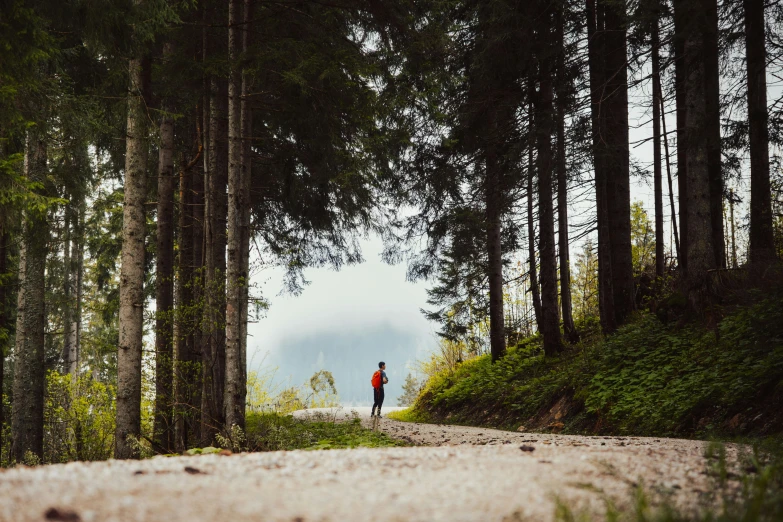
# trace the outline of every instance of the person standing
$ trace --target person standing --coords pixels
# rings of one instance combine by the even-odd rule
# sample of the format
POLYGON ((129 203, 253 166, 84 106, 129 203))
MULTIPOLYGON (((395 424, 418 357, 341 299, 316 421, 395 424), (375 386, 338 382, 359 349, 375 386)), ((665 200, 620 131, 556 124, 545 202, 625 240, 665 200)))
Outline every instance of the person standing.
POLYGON ((388 379, 385 370, 386 366, 384 361, 378 363, 379 370, 374 373, 372 381, 374 397, 374 401, 371 413, 371 417, 376 416, 375 411, 377 406, 377 417, 381 417, 381 409, 384 399, 384 384, 388 383, 388 379))

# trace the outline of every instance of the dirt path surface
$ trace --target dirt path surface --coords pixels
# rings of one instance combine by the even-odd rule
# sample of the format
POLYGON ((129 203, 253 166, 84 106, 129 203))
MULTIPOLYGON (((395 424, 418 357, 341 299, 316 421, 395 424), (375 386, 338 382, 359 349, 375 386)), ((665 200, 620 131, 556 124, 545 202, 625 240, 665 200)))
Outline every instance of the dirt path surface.
POLYGON ((381 418, 380 428, 388 434, 425 446, 312 452, 302 451, 164 458, 160 457, 144 461, 116 461, 21 468, 0 472, 0 521, 259 521, 315 522, 328 521, 553 521, 556 497, 575 507, 601 514, 605 494, 622 504, 630 499, 629 490, 640 481, 651 491, 669 492, 679 504, 692 504, 708 486, 709 479, 705 473, 704 442, 630 437, 590 437, 528 434, 476 428, 403 423, 381 418))

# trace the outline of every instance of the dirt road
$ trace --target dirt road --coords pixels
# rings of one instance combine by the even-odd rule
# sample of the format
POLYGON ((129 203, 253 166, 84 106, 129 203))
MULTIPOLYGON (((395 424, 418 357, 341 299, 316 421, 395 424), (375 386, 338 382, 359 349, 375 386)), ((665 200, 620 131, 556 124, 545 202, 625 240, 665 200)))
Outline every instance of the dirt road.
POLYGON ((622 504, 631 500, 630 490, 641 482, 651 491, 671 495, 680 505, 692 505, 710 485, 705 470, 704 443, 684 440, 611 437, 587 437, 529 434, 474 428, 403 423, 381 418, 381 429, 392 435, 423 446, 415 447, 307 452, 303 451, 165 458, 142 461, 113 461, 11 469, 0 473, 0 520, 9 522, 50 520, 87 521, 314 521, 544 521, 553 520, 557 499, 600 516, 604 509, 604 497, 622 504))

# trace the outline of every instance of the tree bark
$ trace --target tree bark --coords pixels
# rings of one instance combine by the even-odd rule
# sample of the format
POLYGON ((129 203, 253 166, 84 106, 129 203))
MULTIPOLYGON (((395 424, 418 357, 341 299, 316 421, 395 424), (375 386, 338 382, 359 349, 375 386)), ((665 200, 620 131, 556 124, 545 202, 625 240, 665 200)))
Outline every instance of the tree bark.
POLYGON ((503 289, 501 233, 502 189, 497 154, 494 143, 490 143, 487 147, 486 156, 486 186, 485 191, 487 248, 488 256, 490 315, 490 344, 492 361, 497 361, 505 355, 506 349, 503 304, 503 289))
POLYGON ((711 14, 705 11, 706 6, 679 0, 675 2, 675 9, 681 11, 682 20, 687 21, 683 34, 684 69, 687 73, 684 79, 683 86, 686 107, 685 128, 685 154, 687 174, 687 233, 688 239, 686 288, 692 310, 698 311, 703 307, 708 271, 719 266, 714 242, 712 210, 711 141, 711 126, 714 122, 711 114, 709 79, 710 67, 706 55, 711 53, 705 28, 711 21, 711 14))
POLYGON ((622 325, 635 307, 630 221, 630 191, 629 146, 626 23, 625 4, 607 0, 600 0, 604 4, 605 22, 605 49, 606 71, 603 108, 606 113, 606 120, 604 138, 607 143, 606 184, 611 252, 611 268, 615 323, 622 325))
POLYGON ((204 345, 201 432, 202 444, 208 445, 212 443, 215 434, 223 428, 225 421, 223 404, 225 379, 225 322, 226 294, 226 249, 227 199, 226 195, 228 159, 227 82, 213 76, 210 83, 210 133, 209 171, 205 181, 205 200, 206 204, 204 250, 205 268, 204 287, 206 307, 202 331, 204 345))
MULTIPOLYGON (((3 225, 2 231, 0 231, 0 330, 4 335, 0 344, 0 396, 2 396, 2 390, 4 390, 4 361, 8 353, 7 349, 8 341, 8 319, 7 312, 8 308, 9 284, 7 269, 9 235, 6 229, 6 225, 3 225)), ((5 426, 4 408, 0 404, 0 426, 5 426)), ((0 448, 3 448, 3 436, 5 430, 0 429, 0 448)))
POLYGON ((686 126, 687 106, 685 98, 685 83, 686 75, 685 52, 685 44, 686 22, 683 18, 684 12, 682 8, 674 8, 674 15, 675 32, 674 37, 676 118, 678 187, 680 228, 680 256, 678 261, 680 270, 684 277, 687 273, 688 233, 687 188, 687 139, 686 126))
POLYGON ((673 184, 670 160, 670 156, 668 142, 668 135, 666 125, 665 110, 662 92, 660 74, 654 79, 657 83, 658 87, 661 122, 663 130, 663 139, 665 159, 666 164, 670 207, 671 211, 672 227, 674 235, 675 250, 678 263, 680 262, 680 248, 679 231, 677 221, 677 213, 675 207, 673 189, 673 184))
MULTIPOLYGON (((156 391, 153 433, 155 443, 169 454, 174 449, 173 390, 173 360, 174 322, 172 317, 174 305, 174 189, 175 182, 174 167, 174 124, 168 101, 164 101, 162 108, 163 112, 160 125, 160 141, 158 169, 156 289, 155 364, 155 381, 156 391)), ((163 47, 163 59, 164 65, 173 54, 173 45, 169 41, 163 47)))
MULTIPOLYGON (((251 203, 250 196, 252 176, 252 159, 249 139, 243 139, 242 151, 243 171, 243 188, 246 199, 241 209, 242 213, 241 232, 242 232, 240 257, 242 262, 241 274, 246 283, 242 286, 243 294, 241 300, 240 325, 241 360, 246 362, 242 367, 244 385, 240 391, 242 403, 246 405, 247 385, 247 353, 249 306, 250 273, 251 203)), ((243 70, 241 91, 242 95, 241 109, 242 115, 242 122, 241 135, 245 138, 252 136, 253 119, 248 96, 250 92, 250 79, 247 72, 243 70)), ((245 23, 243 27, 243 51, 247 53, 249 46, 249 35, 248 24, 253 19, 253 0, 244 0, 244 11, 245 23)))
POLYGON ((229 0, 229 59, 231 68, 228 87, 228 133, 229 139, 228 162, 228 216, 227 249, 226 326, 226 343, 225 354, 226 358, 224 404, 226 426, 229 430, 235 425, 244 429, 245 406, 242 400, 242 390, 247 384, 243 381, 245 362, 242 358, 241 332, 243 287, 247 284, 242 273, 243 266, 242 253, 243 208, 248 204, 245 192, 242 134, 242 73, 239 61, 242 48, 242 0, 229 0))
POLYGON ((774 261, 775 256, 770 181, 768 119, 767 97, 764 5, 764 0, 744 0, 748 89, 748 111, 750 154, 750 185, 751 189, 750 214, 750 237, 749 258, 750 264, 762 267, 774 261))
POLYGON ((537 274, 537 269, 535 235, 534 204, 534 183, 535 171, 534 158, 535 136, 534 106, 535 90, 531 80, 529 90, 529 117, 528 132, 529 136, 528 155, 527 189, 527 225, 528 247, 528 258, 531 290, 533 302, 533 307, 537 330, 541 331, 541 299, 537 274))
POLYGON ((721 168, 720 101, 719 78, 718 11, 717 0, 701 0, 702 7, 698 16, 703 17, 702 29, 703 33, 703 49, 701 53, 701 57, 704 69, 704 76, 707 124, 705 130, 707 143, 710 208, 713 250, 715 258, 715 266, 719 268, 726 268, 723 192, 724 185, 721 168))
MULTIPOLYGON (((45 370, 44 347, 45 337, 45 270, 49 229, 46 210, 27 208, 24 213, 22 238, 19 266, 20 281, 17 305, 17 317, 12 415, 12 460, 22 462, 28 452, 43 458, 45 370)), ((44 131, 35 127, 28 130, 25 149, 25 175, 30 182, 45 183, 47 169, 47 145, 44 131)))
POLYGON ((563 5, 557 9, 557 38, 558 42, 557 65, 557 144, 557 186, 558 208, 558 242, 560 277, 560 296, 564 334, 567 341, 573 344, 579 340, 573 318, 572 305, 568 225, 568 199, 566 153, 565 124, 566 103, 565 92, 568 81, 566 77, 565 62, 564 17, 563 5))
MULTIPOLYGON (((65 205, 63 225, 63 298, 62 313, 63 323, 62 372, 68 375, 72 351, 71 340, 72 342, 71 330, 73 325, 72 318, 73 313, 72 308, 72 295, 71 291, 72 287, 71 281, 73 276, 72 271, 73 264, 71 259, 72 251, 72 244, 71 229, 73 225, 73 196, 71 196, 69 203, 65 205)), ((75 247, 72 252, 75 254, 75 247)))
POLYGON ((611 249, 606 172, 606 143, 604 138, 606 119, 603 97, 603 90, 606 74, 604 59, 605 40, 603 4, 596 5, 595 0, 586 0, 588 47, 588 61, 590 81, 591 116, 591 127, 595 176, 596 200, 599 303, 599 314, 603 331, 608 333, 616 329, 612 270, 611 249))
POLYGON ((539 78, 539 91, 535 99, 536 128, 538 157, 539 232, 541 299, 541 329, 545 356, 554 356, 562 350, 560 334, 557 289, 557 268, 555 244, 553 198, 552 189, 552 175, 555 165, 552 152, 553 116, 553 82, 551 61, 548 59, 555 48, 552 44, 552 29, 551 15, 545 15, 541 23, 542 27, 537 31, 540 51, 537 62, 539 78))
POLYGON ((128 101, 124 198, 120 287, 119 323, 118 377, 115 446, 114 458, 125 459, 134 457, 134 450, 127 440, 128 436, 140 437, 141 381, 141 367, 143 336, 145 231, 146 158, 147 154, 146 110, 141 91, 143 75, 141 58, 132 58, 129 62, 130 91, 128 101))
POLYGON ((731 268, 736 269, 738 268, 737 253, 736 245, 735 226, 734 207, 735 201, 735 197, 734 192, 732 189, 728 197, 730 209, 730 223, 731 245, 731 268))
POLYGON ((84 231, 85 207, 86 203, 83 196, 78 202, 76 221, 76 236, 74 244, 75 258, 73 252, 71 257, 74 264, 74 270, 71 293, 75 301, 73 306, 72 323, 70 330, 71 342, 70 358, 68 361, 68 373, 75 378, 78 377, 81 348, 81 330, 83 287, 84 249, 84 231))
POLYGON ((190 441, 192 412, 190 399, 194 383, 193 363, 195 358, 192 352, 192 331, 193 327, 189 312, 193 308, 192 291, 193 280, 192 259, 192 230, 193 224, 191 202, 191 175, 183 168, 179 174, 179 207, 177 231, 178 245, 176 289, 176 311, 174 379, 175 406, 174 410, 175 450, 180 453, 186 450, 190 441))
POLYGON ((654 177, 654 196, 656 251, 655 268, 657 277, 663 277, 665 268, 664 257, 664 236, 662 168, 661 159, 661 106, 660 101, 662 97, 660 88, 659 25, 659 11, 660 7, 658 0, 654 0, 650 15, 652 19, 651 35, 653 99, 653 155, 654 177))

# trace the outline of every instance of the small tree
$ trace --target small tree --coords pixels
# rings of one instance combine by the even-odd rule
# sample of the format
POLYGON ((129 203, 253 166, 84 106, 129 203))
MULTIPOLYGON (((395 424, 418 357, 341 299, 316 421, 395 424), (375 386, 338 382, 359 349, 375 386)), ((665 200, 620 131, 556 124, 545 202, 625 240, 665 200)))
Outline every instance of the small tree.
POLYGON ((425 383, 414 377, 412 373, 409 373, 406 378, 404 384, 402 385, 403 393, 398 399, 398 406, 403 406, 405 407, 413 405, 417 399, 423 388, 425 383))
POLYGON ((632 255, 634 276, 637 277, 646 272, 654 271, 655 267, 655 257, 656 247, 655 230, 641 201, 635 201, 631 207, 631 225, 632 255))

